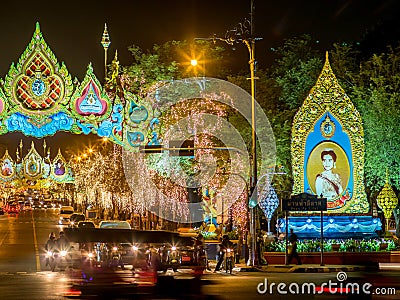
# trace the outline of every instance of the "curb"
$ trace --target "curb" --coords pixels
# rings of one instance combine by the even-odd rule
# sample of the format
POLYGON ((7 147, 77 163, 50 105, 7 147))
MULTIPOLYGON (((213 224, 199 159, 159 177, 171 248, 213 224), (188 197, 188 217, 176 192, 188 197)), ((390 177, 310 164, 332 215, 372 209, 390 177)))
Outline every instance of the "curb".
POLYGON ((372 269, 365 266, 341 266, 337 267, 319 266, 301 266, 295 265, 297 266, 283 265, 273 265, 271 266, 258 267, 252 266, 240 266, 236 268, 236 271, 241 272, 259 272, 282 273, 319 273, 342 272, 356 272, 360 271, 371 270, 372 269))

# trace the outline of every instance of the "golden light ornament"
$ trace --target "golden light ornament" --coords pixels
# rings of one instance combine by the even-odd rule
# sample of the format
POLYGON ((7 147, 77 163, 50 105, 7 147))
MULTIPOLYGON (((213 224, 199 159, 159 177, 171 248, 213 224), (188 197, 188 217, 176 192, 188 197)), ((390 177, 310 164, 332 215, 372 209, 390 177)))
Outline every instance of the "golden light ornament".
POLYGON ((389 224, 389 219, 391 218, 394 208, 397 206, 398 202, 398 198, 397 198, 395 193, 392 188, 386 179, 386 183, 377 197, 377 204, 378 206, 384 213, 385 218, 386 222, 386 231, 388 230, 389 224))

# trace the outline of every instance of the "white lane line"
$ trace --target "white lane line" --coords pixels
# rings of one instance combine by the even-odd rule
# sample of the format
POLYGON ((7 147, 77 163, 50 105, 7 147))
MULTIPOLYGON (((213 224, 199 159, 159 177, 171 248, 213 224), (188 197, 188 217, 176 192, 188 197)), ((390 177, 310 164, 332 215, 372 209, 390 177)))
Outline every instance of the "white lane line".
POLYGON ((34 242, 35 251, 36 263, 37 271, 39 272, 41 271, 40 260, 40 256, 37 241, 36 231, 34 217, 33 218, 33 213, 31 213, 32 219, 33 232, 34 242))

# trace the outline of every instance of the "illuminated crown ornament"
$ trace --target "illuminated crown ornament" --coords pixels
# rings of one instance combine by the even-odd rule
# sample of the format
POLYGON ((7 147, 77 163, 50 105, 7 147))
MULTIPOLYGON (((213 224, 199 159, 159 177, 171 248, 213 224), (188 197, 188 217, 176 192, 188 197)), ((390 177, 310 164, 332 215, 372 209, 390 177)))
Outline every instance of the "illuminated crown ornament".
POLYGON ((39 23, 36 23, 36 29, 31 41, 24 52, 21 56, 16 66, 12 64, 8 73, 5 79, 5 92, 7 96, 11 98, 16 110, 41 115, 43 111, 56 112, 60 110, 59 104, 68 102, 69 98, 73 91, 73 86, 71 77, 64 63, 59 64, 55 56, 46 43, 41 33, 39 23))
POLYGON ((111 43, 109 36, 108 29, 107 30, 107 25, 105 22, 101 43, 104 49, 107 50, 109 46, 111 43))
POLYGON ((326 114, 326 116, 323 122, 321 122, 321 124, 320 128, 321 132, 324 137, 329 139, 330 138, 334 135, 336 127, 335 128, 335 123, 330 119, 329 114, 326 114))

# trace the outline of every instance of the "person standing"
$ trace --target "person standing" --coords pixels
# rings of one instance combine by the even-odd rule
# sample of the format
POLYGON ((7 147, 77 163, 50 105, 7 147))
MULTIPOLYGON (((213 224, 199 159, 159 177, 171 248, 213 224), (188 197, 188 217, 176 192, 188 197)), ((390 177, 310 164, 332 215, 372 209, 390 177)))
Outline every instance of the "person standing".
POLYGON ((302 264, 300 257, 297 251, 297 244, 298 238, 296 234, 294 232, 292 227, 290 230, 289 241, 291 244, 291 250, 289 254, 288 260, 288 264, 290 264, 291 260, 294 258, 296 258, 297 264, 300 265, 302 264))

